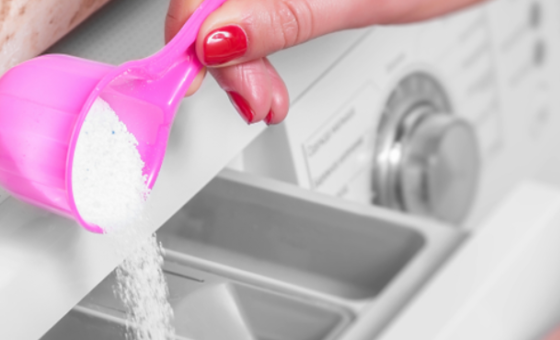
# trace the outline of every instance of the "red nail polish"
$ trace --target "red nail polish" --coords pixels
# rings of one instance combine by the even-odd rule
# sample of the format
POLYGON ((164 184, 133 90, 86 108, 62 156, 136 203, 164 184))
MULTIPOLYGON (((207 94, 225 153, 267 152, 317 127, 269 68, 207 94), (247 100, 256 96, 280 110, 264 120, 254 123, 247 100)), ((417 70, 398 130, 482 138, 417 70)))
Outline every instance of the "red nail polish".
POLYGON ((235 92, 227 92, 228 96, 229 96, 230 100, 236 109, 247 123, 250 124, 253 122, 254 117, 254 113, 251 108, 247 102, 242 96, 235 92))
POLYGON ((265 118, 264 121, 267 125, 270 125, 273 118, 274 118, 274 114, 272 110, 271 109, 265 118))
POLYGON ((204 51, 204 63, 207 65, 217 65, 225 63, 244 55, 247 50, 247 36, 241 27, 234 25, 229 25, 217 29, 209 33, 205 39, 203 47, 204 51))

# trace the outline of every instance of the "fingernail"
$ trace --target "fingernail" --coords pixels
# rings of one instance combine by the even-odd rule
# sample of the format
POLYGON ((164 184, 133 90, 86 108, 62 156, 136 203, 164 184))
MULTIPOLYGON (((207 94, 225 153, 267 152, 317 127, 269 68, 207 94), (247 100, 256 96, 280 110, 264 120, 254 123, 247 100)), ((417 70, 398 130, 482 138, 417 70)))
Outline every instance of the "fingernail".
POLYGON ((272 120, 274 116, 274 114, 272 110, 271 109, 265 118, 264 121, 267 125, 270 125, 272 120))
POLYGON ((242 28, 236 25, 229 25, 216 29, 208 34, 204 42, 204 63, 207 65, 216 65, 223 64, 244 55, 247 50, 247 37, 242 28))
POLYGON ((228 97, 229 97, 231 102, 236 109, 247 123, 250 124, 253 122, 254 117, 254 113, 246 100, 242 96, 235 92, 227 92, 228 97))

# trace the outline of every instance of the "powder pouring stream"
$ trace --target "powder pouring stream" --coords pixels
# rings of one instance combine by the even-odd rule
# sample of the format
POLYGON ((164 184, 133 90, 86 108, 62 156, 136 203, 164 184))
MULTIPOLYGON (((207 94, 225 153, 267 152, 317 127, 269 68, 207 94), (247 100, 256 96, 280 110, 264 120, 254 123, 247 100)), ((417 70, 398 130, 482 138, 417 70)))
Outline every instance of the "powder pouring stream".
POLYGON ((173 338, 174 330, 171 324, 173 312, 168 302, 168 289, 162 270, 163 259, 162 249, 153 234, 147 240, 141 229, 144 207, 150 191, 146 184, 146 177, 143 173, 144 164, 137 149, 138 142, 108 104, 101 99, 97 98, 86 118, 79 135, 74 158, 72 181, 77 208, 85 220, 102 227, 107 236, 113 238, 115 250, 126 259, 117 269, 117 285, 114 292, 124 304, 127 314, 127 330, 132 340, 161 340, 173 338))

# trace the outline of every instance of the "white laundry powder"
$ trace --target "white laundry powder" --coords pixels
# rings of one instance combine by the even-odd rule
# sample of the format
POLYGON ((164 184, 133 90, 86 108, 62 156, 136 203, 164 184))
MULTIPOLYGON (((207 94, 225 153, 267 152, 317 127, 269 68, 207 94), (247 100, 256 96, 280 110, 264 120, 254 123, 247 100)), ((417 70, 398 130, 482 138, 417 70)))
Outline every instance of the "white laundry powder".
POLYGON ((135 137, 119 119, 108 103, 98 98, 91 107, 80 131, 74 156, 72 180, 73 192, 78 211, 85 221, 100 226, 108 236, 114 239, 117 251, 125 251, 134 249, 117 269, 117 285, 114 292, 123 302, 127 310, 128 338, 139 340, 161 340, 173 338, 174 330, 171 324, 173 312, 168 301, 168 289, 162 269, 163 259, 161 245, 157 242, 155 234, 145 240, 145 233, 141 230, 143 210, 150 192, 145 183, 147 178, 142 172, 144 165, 137 148, 138 143, 135 137))

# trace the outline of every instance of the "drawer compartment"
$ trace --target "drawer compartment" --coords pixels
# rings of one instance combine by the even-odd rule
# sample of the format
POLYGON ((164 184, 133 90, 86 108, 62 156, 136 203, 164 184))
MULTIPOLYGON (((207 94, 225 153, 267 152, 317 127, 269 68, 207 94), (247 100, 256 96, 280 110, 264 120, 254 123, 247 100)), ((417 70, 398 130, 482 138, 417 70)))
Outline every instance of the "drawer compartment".
MULTIPOLYGON (((418 231, 395 224, 388 220, 376 219, 339 206, 339 200, 316 201, 323 196, 284 184, 271 181, 262 186, 244 183, 241 179, 233 180, 238 174, 232 173, 230 178, 218 177, 168 221, 158 232, 158 237, 166 248, 185 254, 240 269, 313 290, 350 299, 362 299, 376 296, 403 268, 424 244, 424 238, 418 231)), ((368 211, 372 207, 362 207, 368 211)))
MULTIPOLYGON (((347 311, 312 299, 303 299, 281 294, 259 287, 225 279, 215 274, 191 268, 181 263, 166 259, 164 270, 169 287, 170 295, 169 299, 174 311, 174 324, 178 339, 203 340, 241 339, 246 340, 281 340, 285 339, 300 340, 309 340, 332 339, 345 327, 350 323, 351 317, 347 311)), ((113 294, 115 277, 113 273, 100 284, 42 338, 42 340, 62 340, 88 339, 126 340, 126 335, 124 306, 113 294)))

